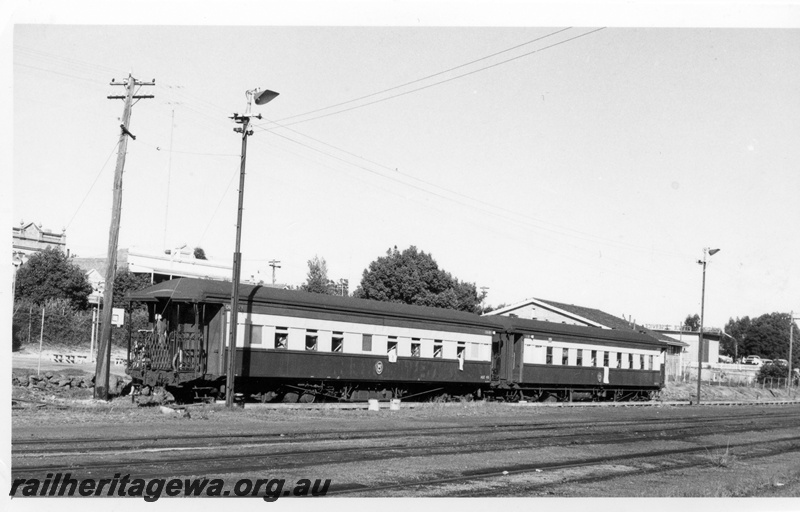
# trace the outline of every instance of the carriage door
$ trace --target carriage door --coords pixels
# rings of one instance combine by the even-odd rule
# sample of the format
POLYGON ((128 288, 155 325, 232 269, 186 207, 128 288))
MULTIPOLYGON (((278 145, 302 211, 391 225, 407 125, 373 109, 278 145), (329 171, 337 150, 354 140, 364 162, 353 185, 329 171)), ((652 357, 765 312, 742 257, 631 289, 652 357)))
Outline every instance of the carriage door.
POLYGON ((492 345, 492 381, 509 381, 513 382, 522 380, 524 338, 521 334, 509 333, 500 333, 494 335, 492 345))

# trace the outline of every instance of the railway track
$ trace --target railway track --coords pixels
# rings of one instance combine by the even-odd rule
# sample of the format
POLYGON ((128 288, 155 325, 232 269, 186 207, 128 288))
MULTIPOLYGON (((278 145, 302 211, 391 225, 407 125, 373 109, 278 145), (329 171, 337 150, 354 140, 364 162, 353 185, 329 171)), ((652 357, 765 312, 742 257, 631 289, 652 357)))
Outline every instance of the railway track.
MULTIPOLYGON (((614 447, 619 451, 651 443, 690 442, 694 439, 712 436, 736 436, 749 433, 770 434, 776 437, 762 443, 785 443, 798 441, 796 437, 780 435, 781 430, 793 432, 800 418, 799 410, 778 410, 770 413, 728 414, 711 417, 669 418, 647 418, 601 421, 588 424, 584 421, 543 422, 536 424, 504 423, 488 426, 413 428, 364 432, 339 431, 280 436, 258 442, 255 434, 244 434, 219 447, 219 436, 204 436, 201 444, 168 449, 144 448, 137 452, 104 446, 73 446, 71 451, 65 450, 62 440, 41 440, 14 444, 12 473, 15 478, 36 476, 49 472, 70 472, 74 476, 120 472, 133 473, 142 478, 162 478, 180 475, 197 475, 200 466, 205 475, 256 473, 264 470, 294 472, 325 466, 396 463, 419 458, 452 458, 467 455, 490 455, 512 451, 536 452, 555 448, 586 449, 614 447), (386 433, 391 434, 396 441, 386 442, 386 433), (234 454, 217 452, 237 448, 234 454), (188 455, 191 450, 198 450, 202 455, 188 455), (47 459, 47 464, 29 463, 47 459), (116 453, 109 461, 108 453, 116 453)), ((463 475, 441 480, 452 482, 477 478, 475 474, 463 475)), ((115 441, 125 443, 144 440, 137 437, 115 441)), ((569 462, 589 466, 601 462, 597 461, 569 462)), ((73 440, 77 443, 95 443, 99 440, 73 440)), ((636 453, 624 457, 643 457, 648 454, 636 453)), ((689 454, 701 448, 682 448, 689 454)), ((524 466, 513 471, 527 471, 524 466)), ((177 435, 167 441, 177 441, 177 435)))
MULTIPOLYGON (((392 437, 423 436, 453 436, 502 432, 532 433, 573 428, 585 426, 585 422, 580 420, 554 422, 550 421, 517 423, 507 423, 454 427, 449 426, 416 428, 407 428, 366 431, 339 430, 322 432, 256 433, 216 434, 160 436, 156 438, 145 436, 75 438, 69 439, 49 438, 12 440, 12 455, 23 457, 42 455, 53 456, 83 453, 114 453, 121 450, 128 453, 139 451, 202 449, 230 446, 262 446, 331 440, 338 441, 352 441, 382 438, 391 433, 392 437)), ((762 418, 763 414, 758 412, 743 414, 739 413, 709 418, 639 418, 634 421, 616 420, 597 421, 592 425, 596 428, 625 428, 634 426, 638 428, 648 425, 656 425, 662 429, 667 425, 701 423, 705 426, 733 421, 739 422, 762 418)), ((796 411, 782 411, 769 416, 778 419, 799 417, 796 411)))

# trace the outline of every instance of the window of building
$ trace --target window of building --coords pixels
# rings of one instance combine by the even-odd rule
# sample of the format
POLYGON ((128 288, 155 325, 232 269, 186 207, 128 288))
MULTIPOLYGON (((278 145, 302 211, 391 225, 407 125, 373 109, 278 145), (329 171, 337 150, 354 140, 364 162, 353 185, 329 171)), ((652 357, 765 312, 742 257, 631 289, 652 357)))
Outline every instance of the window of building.
POLYGON ((604 367, 608 367, 609 365, 609 352, 607 351, 603 351, 603 365, 604 367))
POLYGON ((577 349, 576 361, 576 365, 579 366, 583 366, 583 350, 581 349, 577 349))
POLYGON ((591 353, 591 366, 595 367, 598 366, 597 353, 597 351, 596 350, 592 350, 591 353))
POLYGON ((288 349, 288 328, 284 327, 276 327, 274 339, 274 349, 288 349))
POLYGON ((371 352, 372 350, 372 335, 370 334, 363 334, 362 337, 362 351, 365 352, 371 352))
POLYGON ((318 336, 316 330, 312 330, 308 329, 306 333, 305 342, 305 349, 308 351, 317 351, 317 346, 318 336))
POLYGON ((546 364, 551 365, 553 364, 553 348, 548 346, 547 348, 546 346, 546 364))
POLYGON ((442 340, 434 340, 433 353, 433 357, 436 358, 442 358, 443 356, 443 345, 442 340))
POLYGON ((415 338, 416 342, 412 341, 411 346, 411 356, 414 357, 420 357, 421 355, 421 343, 419 343, 419 339, 415 338))
POLYGON ((562 365, 568 365, 569 357, 569 349, 563 347, 562 352, 562 365))
POLYGON ((342 332, 333 332, 332 337, 332 352, 343 352, 343 347, 344 337, 342 332))

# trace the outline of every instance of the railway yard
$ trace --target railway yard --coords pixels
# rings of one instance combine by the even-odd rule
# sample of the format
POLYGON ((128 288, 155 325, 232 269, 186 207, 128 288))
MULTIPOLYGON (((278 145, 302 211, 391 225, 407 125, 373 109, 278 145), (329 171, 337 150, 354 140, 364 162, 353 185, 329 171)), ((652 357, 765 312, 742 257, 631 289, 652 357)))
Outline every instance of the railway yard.
POLYGON ((227 409, 218 405, 193 405, 168 415, 159 407, 138 407, 121 398, 110 403, 75 401, 42 405, 23 403, 13 411, 12 479, 44 478, 46 474, 68 473, 74 478, 110 478, 116 474, 145 479, 172 478, 219 478, 225 481, 224 495, 233 495, 233 483, 239 479, 331 480, 325 495, 347 497, 800 497, 800 403, 731 406, 673 406, 668 404, 615 407, 555 407, 493 403, 403 404, 399 411, 314 407, 262 407, 227 409))

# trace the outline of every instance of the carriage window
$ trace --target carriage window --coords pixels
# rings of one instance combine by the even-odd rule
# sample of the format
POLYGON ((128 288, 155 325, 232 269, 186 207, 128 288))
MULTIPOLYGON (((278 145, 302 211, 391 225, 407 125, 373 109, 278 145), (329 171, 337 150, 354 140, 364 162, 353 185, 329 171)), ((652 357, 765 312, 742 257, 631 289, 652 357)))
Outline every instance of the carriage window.
POLYGON ((387 344, 387 353, 396 352, 397 352, 398 341, 397 343, 396 338, 397 337, 390 336, 388 341, 387 344))
POLYGON ((619 352, 615 355, 617 355, 616 360, 616 368, 621 368, 622 366, 622 353, 619 352))
POLYGON ((362 337, 362 351, 367 352, 371 352, 372 350, 372 335, 370 334, 363 334, 362 337))
POLYGON ((591 353, 591 366, 598 366, 597 356, 597 352, 596 350, 592 350, 591 353))
POLYGON ((568 365, 569 351, 569 349, 563 347, 562 352, 562 365, 568 365))
POLYGON ((633 369, 634 365, 634 358, 633 354, 628 354, 628 367, 629 369, 633 369))
POLYGON ((434 358, 442 358, 443 356, 443 345, 441 340, 435 340, 434 344, 433 355, 434 358))
POLYGON ((305 347, 306 351, 317 351, 317 346, 318 336, 316 330, 312 330, 308 329, 306 334, 305 341, 305 347))
POLYGON ((276 330, 274 340, 274 349, 286 349, 288 345, 288 328, 284 327, 276 327, 276 330))
POLYGON ((653 366, 654 360, 653 355, 649 355, 649 361, 648 366, 649 370, 653 370, 653 366))
POLYGON ((551 365, 553 364, 553 351, 552 347, 546 347, 546 364, 551 365))
POLYGON ((332 352, 343 352, 343 344, 344 338, 342 332, 333 332, 332 339, 332 352))
POLYGON ((578 349, 577 352, 576 366, 583 366, 583 351, 582 349, 578 349))
POLYGON ((639 368, 643 370, 645 369, 645 357, 644 355, 640 355, 640 364, 639 368))
POLYGON ((245 346, 249 346, 253 344, 260 345, 262 342, 262 326, 245 323, 245 338, 244 342, 245 346))
POLYGON ((419 343, 413 343, 412 341, 411 348, 411 356, 414 357, 420 357, 421 353, 421 344, 419 343))
POLYGON ((457 358, 458 360, 463 362, 465 358, 465 347, 464 342, 458 342, 457 349, 457 358))
POLYGON ((603 354, 603 366, 608 367, 609 365, 609 353, 608 351, 604 351, 603 354))

